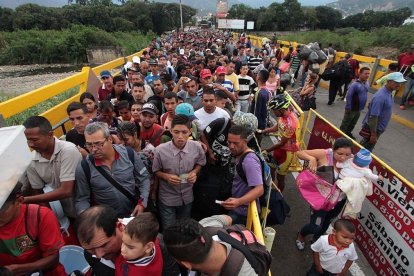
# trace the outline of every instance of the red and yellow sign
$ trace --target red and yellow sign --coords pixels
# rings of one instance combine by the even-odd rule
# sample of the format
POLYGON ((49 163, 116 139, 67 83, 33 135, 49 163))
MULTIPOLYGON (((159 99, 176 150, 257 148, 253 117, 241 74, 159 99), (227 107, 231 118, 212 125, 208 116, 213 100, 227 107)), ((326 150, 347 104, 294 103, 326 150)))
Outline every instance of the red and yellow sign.
MULTIPOLYGON (((356 242, 377 275, 414 275, 414 256, 413 252, 414 248, 414 191, 408 181, 399 176, 374 155, 373 161, 370 166, 374 173, 384 176, 384 181, 379 181, 374 183, 374 193, 366 199, 358 218, 355 222, 357 229, 356 242)), ((342 137, 342 134, 335 128, 317 116, 314 121, 314 123, 309 140, 308 149, 325 148, 331 148, 336 138, 342 137)), ((355 151, 359 150, 359 146, 355 146, 355 151)))

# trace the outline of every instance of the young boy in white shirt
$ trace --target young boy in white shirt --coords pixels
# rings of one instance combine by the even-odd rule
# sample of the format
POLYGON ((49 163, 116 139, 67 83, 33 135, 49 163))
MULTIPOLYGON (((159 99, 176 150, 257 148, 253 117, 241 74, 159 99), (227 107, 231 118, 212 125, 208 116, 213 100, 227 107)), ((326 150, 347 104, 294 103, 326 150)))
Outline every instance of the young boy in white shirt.
POLYGON ((355 249, 353 242, 356 231, 355 227, 351 221, 343 219, 339 219, 334 224, 334 228, 332 234, 322 236, 314 243, 310 246, 313 252, 313 257, 314 263, 309 271, 308 270, 307 276, 325 275, 325 276, 336 275, 345 275, 352 263, 358 258, 355 249))

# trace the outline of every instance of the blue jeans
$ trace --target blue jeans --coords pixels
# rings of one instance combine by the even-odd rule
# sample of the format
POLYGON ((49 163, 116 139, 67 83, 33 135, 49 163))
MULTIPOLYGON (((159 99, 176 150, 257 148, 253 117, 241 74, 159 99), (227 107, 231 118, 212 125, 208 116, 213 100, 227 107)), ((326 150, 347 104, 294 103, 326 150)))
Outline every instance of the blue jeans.
POLYGON ((178 220, 186 218, 190 218, 191 216, 192 203, 186 204, 188 205, 176 206, 169 206, 162 204, 164 203, 159 202, 158 206, 159 208, 159 213, 161 221, 162 227, 164 229, 173 224, 178 220))
POLYGON ((246 225, 247 221, 247 216, 245 216, 234 211, 230 211, 228 214, 232 219, 232 223, 233 225, 236 224, 246 225))
POLYGON ((301 236, 305 237, 310 234, 314 234, 313 239, 315 242, 322 235, 326 232, 332 220, 336 218, 340 213, 344 206, 347 200, 342 200, 336 204, 333 210, 327 211, 321 210, 317 211, 313 211, 310 218, 310 223, 306 225, 301 229, 300 234, 301 236))
MULTIPOLYGON (((405 87, 403 95, 401 99, 400 105, 405 105, 405 101, 406 102, 408 97, 410 93, 413 94, 414 92, 414 80, 408 77, 406 77, 406 80, 405 87)), ((413 96, 412 94, 411 96, 413 96)))

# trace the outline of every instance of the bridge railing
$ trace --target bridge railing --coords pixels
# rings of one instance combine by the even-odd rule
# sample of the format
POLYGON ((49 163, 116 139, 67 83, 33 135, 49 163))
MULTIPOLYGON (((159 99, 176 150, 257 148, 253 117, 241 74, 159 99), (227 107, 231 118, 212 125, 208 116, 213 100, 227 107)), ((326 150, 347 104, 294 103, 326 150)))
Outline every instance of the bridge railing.
POLYGON ((88 85, 90 78, 96 77, 103 70, 113 70, 119 68, 127 61, 131 61, 133 56, 136 55, 140 56, 143 52, 141 51, 129 56, 120 58, 119 58, 91 69, 90 67, 83 67, 81 71, 71 76, 36 89, 30 92, 18 96, 1 103, 0 104, 0 114, 6 120, 25 111, 64 93, 71 92, 69 98, 65 99, 50 109, 38 115, 46 117, 54 127, 56 136, 61 136, 71 127, 68 123, 66 109, 69 104, 74 101, 78 101, 81 94, 87 91, 88 85))
MULTIPOLYGON (((378 58, 354 54, 353 58, 359 61, 362 66, 368 66, 371 70, 371 76, 369 80, 370 86, 373 90, 378 90, 381 86, 373 84, 376 80, 385 75, 389 64, 397 62, 398 61, 386 59, 378 57, 378 58)), ((293 46, 295 48, 299 45, 305 45, 298 42, 292 41, 278 40, 285 54, 289 51, 289 46, 293 46)), ((270 39, 263 37, 251 35, 248 35, 254 47, 261 48, 263 47, 263 39, 270 41, 270 39)), ((337 52, 335 62, 339 61, 342 58, 348 53, 344 52, 337 52)), ((401 97, 404 90, 404 85, 403 85, 396 94, 397 97, 401 97)), ((321 80, 321 87, 328 89, 329 83, 321 80)), ((234 32, 234 39, 238 39, 238 34, 234 32)))

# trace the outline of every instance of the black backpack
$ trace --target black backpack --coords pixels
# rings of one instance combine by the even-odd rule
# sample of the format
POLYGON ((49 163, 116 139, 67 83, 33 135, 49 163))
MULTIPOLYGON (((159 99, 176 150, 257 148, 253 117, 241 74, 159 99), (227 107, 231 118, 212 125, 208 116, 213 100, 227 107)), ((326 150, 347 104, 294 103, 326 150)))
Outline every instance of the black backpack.
POLYGON ((350 65, 347 61, 343 60, 335 64, 333 67, 336 79, 337 78, 342 78, 346 79, 350 77, 352 74, 352 69, 350 65))
POLYGON ((221 228, 211 227, 206 227, 207 232, 213 235, 217 235, 221 241, 230 244, 232 248, 221 270, 220 275, 223 276, 238 276, 245 259, 247 260, 254 270, 259 276, 263 276, 268 275, 272 261, 272 256, 265 246, 258 242, 254 233, 242 225, 232 225, 221 228))

